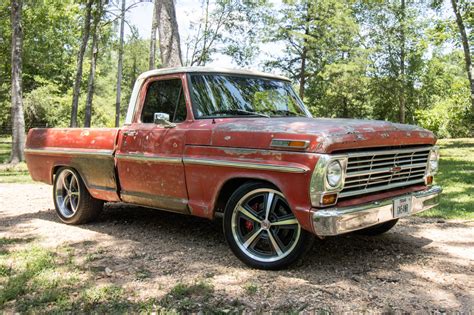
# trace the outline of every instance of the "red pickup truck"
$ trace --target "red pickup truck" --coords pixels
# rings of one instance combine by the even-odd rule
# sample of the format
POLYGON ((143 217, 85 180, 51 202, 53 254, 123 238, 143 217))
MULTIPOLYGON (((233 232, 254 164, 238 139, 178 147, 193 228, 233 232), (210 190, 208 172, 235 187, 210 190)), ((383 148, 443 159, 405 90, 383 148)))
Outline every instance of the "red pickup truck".
POLYGON ((53 185, 54 202, 59 219, 68 224, 79 224, 91 221, 100 213, 104 202, 123 202, 212 219, 223 216, 224 237, 237 257, 252 267, 268 269, 281 269, 293 263, 311 246, 314 236, 323 237, 356 231, 368 235, 376 235, 387 231, 394 226, 399 218, 423 211, 437 205, 441 188, 433 184, 433 175, 437 172, 439 155, 433 133, 416 126, 369 120, 312 118, 310 113, 292 89, 291 82, 284 77, 252 71, 191 67, 154 70, 142 74, 135 83, 124 126, 120 128, 88 129, 30 129, 27 140, 26 159, 32 179, 53 185))

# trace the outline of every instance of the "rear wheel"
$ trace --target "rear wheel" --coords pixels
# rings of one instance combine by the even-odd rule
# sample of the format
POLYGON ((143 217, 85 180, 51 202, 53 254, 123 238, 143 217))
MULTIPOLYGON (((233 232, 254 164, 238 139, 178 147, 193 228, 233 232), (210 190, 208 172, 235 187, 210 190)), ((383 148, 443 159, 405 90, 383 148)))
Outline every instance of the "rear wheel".
POLYGON ((247 183, 235 191, 227 204, 224 215, 224 233, 229 246, 237 257, 251 267, 262 269, 281 269, 290 265, 299 259, 306 250, 310 248, 314 239, 313 235, 302 229, 287 202, 283 194, 270 185, 263 183, 247 183))
POLYGON ((389 221, 379 224, 363 229, 357 231, 354 233, 361 235, 372 236, 376 236, 384 233, 387 232, 395 226, 398 221, 398 219, 394 219, 394 220, 389 221))
POLYGON ((73 169, 64 167, 58 170, 54 180, 53 193, 55 207, 57 214, 62 221, 68 224, 80 224, 89 222, 96 218, 100 213, 103 207, 103 201, 93 198, 89 193, 78 173, 73 169))

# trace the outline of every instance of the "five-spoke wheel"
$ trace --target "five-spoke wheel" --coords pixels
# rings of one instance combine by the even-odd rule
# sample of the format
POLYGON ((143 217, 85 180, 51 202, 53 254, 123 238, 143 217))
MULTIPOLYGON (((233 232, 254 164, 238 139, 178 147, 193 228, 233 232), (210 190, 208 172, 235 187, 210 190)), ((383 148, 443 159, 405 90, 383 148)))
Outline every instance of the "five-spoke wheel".
POLYGON ((58 175, 57 183, 55 189, 55 195, 56 203, 58 206, 58 211, 66 218, 70 218, 76 213, 80 198, 78 178, 71 169, 66 169, 58 175))
POLYGON ((254 182, 243 185, 231 197, 226 208, 224 218, 224 232, 231 248, 239 258, 250 266, 265 269, 278 269, 283 268, 294 262, 307 248, 311 242, 312 236, 301 228, 283 194, 268 184, 254 182))
POLYGON ((103 201, 92 197, 85 186, 79 174, 74 169, 65 167, 58 170, 55 177, 53 190, 54 200, 56 211, 60 219, 64 222, 70 224, 79 224, 88 222, 94 219, 101 212, 103 205, 103 201))

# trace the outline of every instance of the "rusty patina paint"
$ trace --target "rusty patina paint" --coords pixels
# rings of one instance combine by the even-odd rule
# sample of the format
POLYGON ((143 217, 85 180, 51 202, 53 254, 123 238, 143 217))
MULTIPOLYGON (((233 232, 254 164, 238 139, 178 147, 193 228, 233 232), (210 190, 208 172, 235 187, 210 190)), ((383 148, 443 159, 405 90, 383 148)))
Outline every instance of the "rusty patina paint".
MULTIPOLYGON (((356 149, 413 145, 433 145, 436 141, 433 133, 416 126, 398 124, 382 121, 343 119, 315 119, 307 117, 194 119, 186 73, 147 78, 139 92, 137 105, 134 110, 132 122, 120 129, 32 129, 29 133, 26 147, 30 149, 51 149, 97 151, 110 150, 110 156, 97 157, 84 155, 27 153, 26 158, 32 179, 52 184, 52 171, 57 166, 68 166, 76 168, 84 179, 89 190, 96 198, 112 201, 122 200, 137 204, 209 218, 213 218, 218 195, 226 182, 236 178, 264 180, 272 183, 282 191, 303 228, 312 231, 309 189, 312 172, 320 155, 356 149), (156 79, 178 78, 182 80, 187 109, 187 120, 170 129, 152 124, 140 123, 140 115, 148 85, 156 79), (182 158, 216 160, 297 167, 308 171, 299 173, 280 172, 268 170, 193 164, 185 164, 182 158), (309 141, 309 147, 300 150, 284 151, 280 148, 271 148, 272 139, 309 141), (137 157, 137 159, 121 159, 120 155, 137 157), (124 134, 132 130, 137 132, 133 136, 124 134)), ((409 191, 426 189, 421 185, 389 192, 384 192, 342 201, 337 205, 348 206, 380 199, 409 191)))

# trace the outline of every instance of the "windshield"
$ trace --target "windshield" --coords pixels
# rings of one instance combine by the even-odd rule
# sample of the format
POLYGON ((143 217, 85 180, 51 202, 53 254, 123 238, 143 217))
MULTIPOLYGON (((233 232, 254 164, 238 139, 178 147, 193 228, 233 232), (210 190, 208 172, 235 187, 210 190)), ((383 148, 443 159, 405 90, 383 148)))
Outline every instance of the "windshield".
POLYGON ((255 116, 272 117, 276 116, 281 117, 307 116, 304 106, 294 92, 289 82, 273 79, 215 74, 190 74, 191 91, 194 113, 196 118, 230 117, 238 116, 257 117, 255 116))

